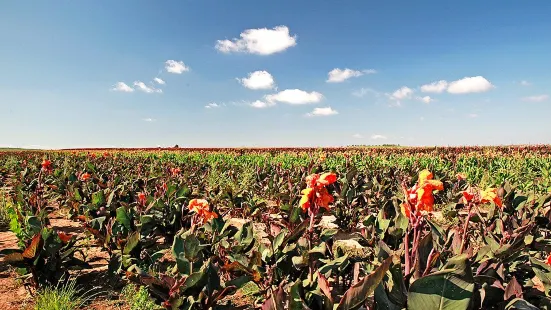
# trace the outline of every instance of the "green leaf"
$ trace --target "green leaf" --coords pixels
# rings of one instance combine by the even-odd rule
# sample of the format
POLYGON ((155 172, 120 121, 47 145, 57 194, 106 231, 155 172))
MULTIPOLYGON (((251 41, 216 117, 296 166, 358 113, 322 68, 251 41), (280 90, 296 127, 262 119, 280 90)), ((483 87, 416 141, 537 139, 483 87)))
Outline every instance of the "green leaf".
POLYGON ((370 274, 347 290, 340 302, 336 310, 345 310, 354 309, 364 304, 368 297, 372 294, 383 279, 386 273, 389 269, 393 261, 393 257, 389 257, 378 267, 370 274))
POLYGON ((326 229, 325 229, 321 232, 320 237, 321 241, 326 242, 326 241, 331 239, 332 237, 338 233, 338 229, 330 228, 326 229))
POLYGON ((520 298, 515 298, 517 299, 514 299, 506 305, 505 309, 507 310, 511 309, 520 310, 538 310, 538 307, 535 306, 525 300, 520 298))
POLYGON ((116 220, 121 224, 127 229, 130 230, 131 228, 131 220, 130 216, 127 212, 125 208, 121 206, 122 207, 117 208, 116 213, 116 220))
POLYGON ((301 296, 301 293, 303 289, 302 286, 302 282, 299 278, 290 288, 289 301, 289 310, 304 310, 309 309, 306 305, 304 301, 301 296))
POLYGON ((128 235, 126 243, 123 250, 123 254, 130 254, 131 251, 138 245, 140 238, 140 234, 137 232, 133 232, 128 235))
POLYGON ((178 234, 174 239, 172 247, 172 252, 176 260, 177 266, 178 271, 183 274, 189 274, 191 273, 190 268, 190 264, 188 260, 186 259, 185 255, 185 251, 184 240, 181 235, 182 234, 178 234))
POLYGON ((473 293, 475 285, 471 272, 471 268, 466 255, 459 255, 449 260, 442 270, 417 280, 410 286, 407 305, 409 309, 444 309, 451 310, 468 309, 473 293))
POLYGON ((92 204, 93 204, 98 207, 106 203, 103 191, 99 191, 92 194, 92 204))

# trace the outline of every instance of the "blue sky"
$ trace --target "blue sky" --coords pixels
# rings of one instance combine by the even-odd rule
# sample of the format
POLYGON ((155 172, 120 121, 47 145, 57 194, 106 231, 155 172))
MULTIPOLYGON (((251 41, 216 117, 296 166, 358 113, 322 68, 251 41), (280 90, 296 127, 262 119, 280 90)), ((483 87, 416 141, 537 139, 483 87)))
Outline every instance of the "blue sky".
POLYGON ((0 146, 60 148, 69 147, 134 147, 179 145, 192 147, 267 146, 336 146, 356 144, 446 145, 551 143, 551 60, 551 18, 551 1, 463 1, 450 3, 439 1, 262 1, 255 0, 104 1, 3 1, 0 5, 0 146))

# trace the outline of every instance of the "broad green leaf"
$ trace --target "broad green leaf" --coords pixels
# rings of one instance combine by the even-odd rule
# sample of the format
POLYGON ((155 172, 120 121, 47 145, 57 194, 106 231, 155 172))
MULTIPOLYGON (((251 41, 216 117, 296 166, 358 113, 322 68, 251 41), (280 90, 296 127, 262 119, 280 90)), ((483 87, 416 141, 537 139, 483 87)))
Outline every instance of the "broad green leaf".
POLYGON ((475 285, 472 277, 470 265, 465 254, 451 258, 441 271, 432 274, 421 278, 415 281, 410 287, 408 297, 408 309, 442 309, 451 310, 468 309, 473 293, 475 285))
POLYGON ((131 220, 130 216, 124 207, 120 206, 122 207, 117 208, 116 213, 116 220, 121 224, 127 229, 130 230, 131 228, 131 220))
POLYGON ((378 267, 370 274, 347 290, 341 300, 336 310, 344 310, 355 309, 360 306, 364 304, 368 297, 372 294, 383 279, 385 275, 389 269, 393 261, 393 257, 389 257, 378 267))

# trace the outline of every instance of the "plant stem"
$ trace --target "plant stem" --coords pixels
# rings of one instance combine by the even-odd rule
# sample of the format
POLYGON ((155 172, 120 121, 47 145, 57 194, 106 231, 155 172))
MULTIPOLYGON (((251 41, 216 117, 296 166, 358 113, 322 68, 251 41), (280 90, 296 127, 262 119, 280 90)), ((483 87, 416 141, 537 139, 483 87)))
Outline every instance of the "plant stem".
POLYGON ((469 223, 471 216, 472 203, 470 203, 468 209, 468 213, 464 227, 462 237, 462 241, 460 250, 460 254, 462 254, 464 250, 465 244, 466 239, 467 241, 467 231, 469 223))

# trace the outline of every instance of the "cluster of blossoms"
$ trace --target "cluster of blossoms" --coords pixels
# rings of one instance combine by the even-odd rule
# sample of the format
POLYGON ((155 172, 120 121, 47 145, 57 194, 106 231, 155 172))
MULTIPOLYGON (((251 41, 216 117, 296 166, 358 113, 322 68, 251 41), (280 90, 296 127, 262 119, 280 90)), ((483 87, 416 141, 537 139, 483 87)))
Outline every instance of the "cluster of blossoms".
POLYGON ((325 173, 320 175, 316 174, 311 175, 306 178, 307 188, 301 191, 302 195, 300 202, 300 205, 303 211, 304 212, 308 211, 314 214, 318 212, 320 206, 329 211, 329 204, 333 202, 334 200, 333 196, 329 193, 326 187, 327 186, 336 182, 337 178, 336 173, 325 173))
POLYGON ((485 190, 474 188, 470 188, 469 190, 463 191, 463 195, 462 200, 467 203, 482 204, 493 202, 499 207, 502 208, 503 204, 497 193, 497 188, 489 188, 485 190))
POLYGON ((189 211, 196 213, 196 215, 199 219, 199 221, 201 225, 209 221, 214 218, 218 218, 218 214, 210 210, 210 207, 207 201, 203 199, 192 199, 189 203, 188 207, 189 211))
POLYGON ((408 189, 404 188, 407 200, 403 205, 405 215, 409 218, 413 216, 417 217, 424 213, 429 213, 433 211, 434 201, 433 191, 438 190, 442 190, 444 189, 442 181, 433 180, 433 175, 429 170, 425 169, 419 173, 419 178, 417 183, 412 188, 408 189))

